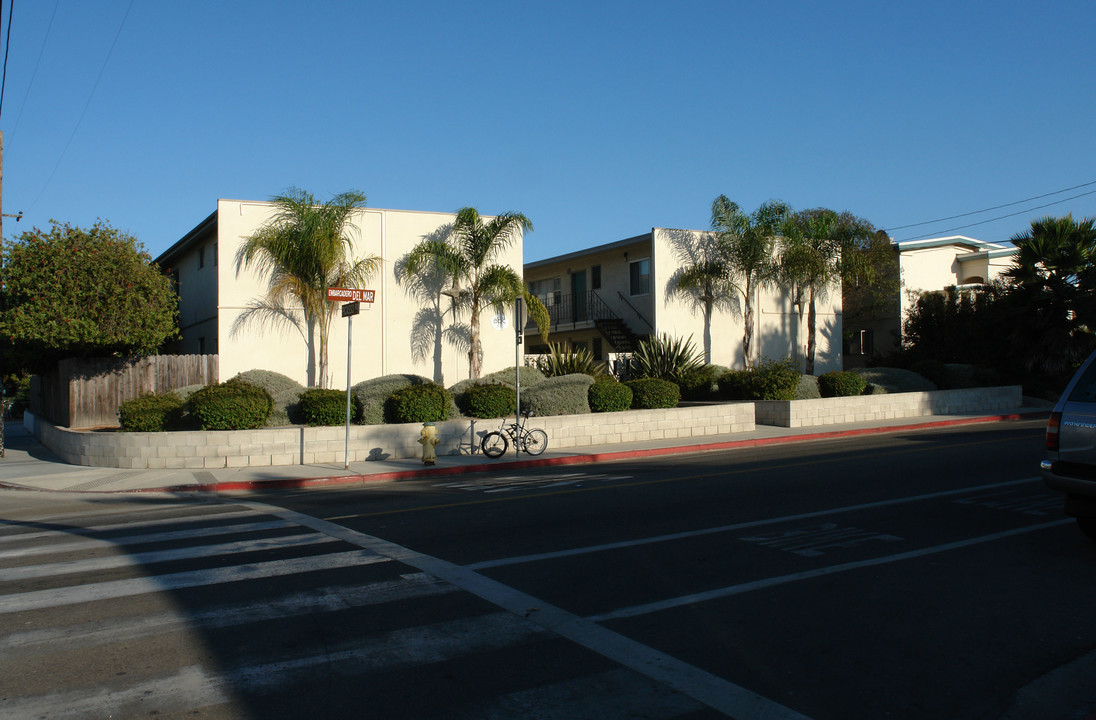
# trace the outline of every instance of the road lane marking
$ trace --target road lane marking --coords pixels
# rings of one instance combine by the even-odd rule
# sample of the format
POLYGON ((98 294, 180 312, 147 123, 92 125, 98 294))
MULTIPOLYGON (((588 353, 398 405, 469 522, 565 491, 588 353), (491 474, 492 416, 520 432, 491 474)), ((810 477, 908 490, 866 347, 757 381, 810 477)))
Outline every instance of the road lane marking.
POLYGON ((298 547, 336 542, 335 538, 311 532, 310 533, 227 543, 171 549, 160 551, 126 554, 0 569, 0 582, 91 572, 118 568, 148 565, 165 562, 223 556, 229 556, 240 553, 298 547))
MULTIPOLYGON (((0 535, 0 542, 6 542, 69 536, 94 536, 104 532, 127 528, 133 529, 166 525, 206 522, 215 522, 225 519, 234 519, 244 517, 253 517, 257 514, 250 510, 221 513, 209 513, 194 515, 183 515, 157 520, 121 523, 86 527, 81 526, 61 527, 49 530, 18 534, 0 535)), ((0 527, 13 527, 21 524, 17 521, 0 521, 0 527)))
POLYGON ((63 606, 105 599, 113 599, 135 595, 266 578, 278 577, 300 573, 356 566, 388 561, 388 558, 366 551, 350 551, 319 556, 265 562, 97 583, 27 592, 0 596, 0 614, 63 606))
POLYGON ((696 530, 601 544, 577 548, 484 561, 465 565, 469 570, 476 570, 557 559, 592 553, 623 549, 645 545, 699 537, 770 525, 828 516, 829 515, 845 513, 953 496, 990 489, 1005 487, 1040 481, 1035 477, 1000 483, 861 504, 798 514, 745 522, 696 530))
POLYGON ((811 720, 806 716, 747 689, 552 605, 463 567, 373 536, 364 534, 325 520, 275 506, 251 501, 235 501, 240 504, 334 536, 427 573, 492 603, 518 616, 525 617, 545 629, 676 690, 732 717, 755 717, 770 720, 811 720))
POLYGON ((769 578, 650 603, 641 604, 587 617, 589 621, 598 623, 650 614, 655 612, 732 596, 789 583, 870 567, 903 561, 963 548, 1073 523, 1072 518, 1054 521, 907 552, 865 560, 852 562, 769 578))
POLYGON ((796 554, 806 557, 818 557, 825 554, 823 550, 834 548, 849 548, 871 541, 897 542, 903 540, 901 537, 853 527, 841 527, 835 523, 826 523, 808 528, 793 529, 769 534, 738 538, 739 540, 796 554))

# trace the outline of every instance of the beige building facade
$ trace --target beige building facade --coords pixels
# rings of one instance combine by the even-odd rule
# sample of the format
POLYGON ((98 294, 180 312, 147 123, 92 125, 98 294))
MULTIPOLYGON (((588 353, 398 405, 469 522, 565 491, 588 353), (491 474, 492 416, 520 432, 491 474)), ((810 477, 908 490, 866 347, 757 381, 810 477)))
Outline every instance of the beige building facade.
MULTIPOLYGON (((401 261, 413 247, 426 238, 446 238, 451 233, 456 214, 363 208, 354 213, 350 227, 355 257, 378 256, 381 268, 365 289, 375 290, 375 302, 349 320, 337 313, 332 322, 328 352, 330 387, 346 387, 349 339, 350 385, 387 374, 406 373, 426 376, 448 386, 469 377, 466 317, 454 317, 444 283, 427 277, 408 277, 400 272, 401 261)), ((181 338, 164 350, 173 354, 218 354, 221 381, 248 370, 263 369, 282 373, 306 385, 319 385, 309 368, 309 338, 291 326, 236 322, 250 304, 266 295, 269 280, 251 268, 236 268, 236 253, 245 240, 273 217, 275 207, 270 202, 221 199, 214 212, 155 261, 173 277, 178 286, 181 338)), ((511 324, 499 331, 491 323, 495 312, 489 308, 481 319, 483 375, 515 364, 515 335, 511 324)), ((522 237, 496 261, 521 273, 522 237)))
MULTIPOLYGON (((743 368, 744 315, 741 298, 713 310, 710 323, 705 321, 703 303, 696 297, 674 292, 674 274, 697 255, 708 234, 702 231, 654 228, 648 233, 584 250, 525 264, 524 273, 528 288, 547 305, 552 319, 550 341, 589 349, 598 360, 610 360, 633 351, 640 337, 665 333, 673 338, 691 338, 696 349, 709 355, 711 363, 734 368, 743 368)), ((807 311, 805 299, 801 309, 785 289, 773 288, 756 292, 752 360, 793 358, 802 366, 807 348, 807 311)), ((841 369, 841 292, 837 284, 817 304, 815 374, 841 369)), ((527 335, 527 352, 545 352, 546 347, 527 335)))

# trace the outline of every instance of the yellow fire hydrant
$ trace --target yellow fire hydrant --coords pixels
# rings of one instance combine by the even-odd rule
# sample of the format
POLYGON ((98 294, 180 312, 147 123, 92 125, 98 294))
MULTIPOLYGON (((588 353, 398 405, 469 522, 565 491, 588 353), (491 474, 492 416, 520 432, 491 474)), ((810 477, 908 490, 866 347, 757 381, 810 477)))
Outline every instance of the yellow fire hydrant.
POLYGON ((423 445, 423 454, 422 459, 424 464, 433 465, 437 459, 435 447, 439 444, 440 440, 437 436, 437 431, 433 422, 425 422, 418 441, 423 445))

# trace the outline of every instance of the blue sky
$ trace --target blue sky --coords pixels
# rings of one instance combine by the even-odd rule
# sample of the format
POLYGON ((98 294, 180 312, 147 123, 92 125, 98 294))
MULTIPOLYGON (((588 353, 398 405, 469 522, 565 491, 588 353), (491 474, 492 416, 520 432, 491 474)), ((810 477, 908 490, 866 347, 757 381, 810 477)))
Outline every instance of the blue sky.
MULTIPOLYGON (((799 208, 824 206, 855 213, 886 229, 1008 205, 998 210, 891 231, 896 240, 956 233, 1002 243, 1044 214, 1096 216, 1096 76, 1092 40, 1096 35, 1096 2, 1072 2, 594 2, 344 2, 93 0, 20 0, 14 8, 0 126, 4 133, 3 211, 26 213, 22 222, 4 221, 4 238, 54 219, 86 226, 101 218, 138 237, 155 257, 211 213, 218 198, 262 200, 297 185, 324 199, 349 188, 363 191, 372 207, 444 212, 473 204, 483 213, 523 211, 536 227, 526 240, 525 260, 536 260, 666 227, 707 228, 712 199, 723 193, 749 211, 773 197, 799 208)), ((6 31, 11 0, 0 2, 6 31)))

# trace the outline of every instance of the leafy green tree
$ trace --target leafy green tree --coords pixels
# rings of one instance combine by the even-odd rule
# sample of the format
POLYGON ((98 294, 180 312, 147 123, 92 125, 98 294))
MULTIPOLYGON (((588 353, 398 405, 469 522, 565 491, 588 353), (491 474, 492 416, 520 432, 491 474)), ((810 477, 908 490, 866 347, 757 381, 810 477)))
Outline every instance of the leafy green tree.
POLYGON ((100 221, 88 230, 52 221, 49 232, 37 228, 23 233, 13 244, 5 244, 0 266, 0 345, 8 371, 36 371, 65 357, 155 355, 161 344, 177 335, 176 315, 178 300, 169 280, 151 261, 151 257, 136 239, 100 221))
POLYGON ((806 375, 814 375, 817 328, 817 301, 825 297, 831 285, 843 277, 870 272, 871 268, 855 250, 871 239, 875 232, 869 223, 846 212, 840 213, 824 208, 799 211, 788 218, 784 225, 778 264, 779 277, 785 282, 793 286, 796 301, 802 309, 803 293, 806 293, 808 337, 805 370, 806 375))
POLYGON ((450 238, 429 237, 420 242, 401 262, 406 273, 442 273, 453 280, 452 288, 442 292, 452 298, 455 309, 468 314, 469 369, 472 380, 480 378, 482 363, 482 347, 480 339, 480 314, 490 305, 502 312, 520 296, 525 298, 531 316, 543 333, 548 324, 547 308, 527 291, 518 273, 511 268, 495 262, 499 255, 512 245, 524 230, 532 230, 532 224, 524 214, 509 212, 486 220, 473 207, 463 207, 457 213, 450 238))
POLYGON ((329 384, 328 345, 331 323, 339 304, 327 301, 326 292, 329 287, 362 287, 377 271, 381 260, 374 255, 354 260, 353 241, 358 229, 351 223, 352 215, 366 204, 366 197, 358 191, 343 192, 325 204, 318 203, 309 192, 291 187, 286 194, 274 197, 275 216, 243 242, 236 255, 236 274, 244 267, 253 267, 261 274, 270 276, 266 297, 255 299, 233 323, 233 334, 252 324, 297 328, 305 340, 308 352, 308 385, 326 388, 329 384))
POLYGON ((766 201, 752 214, 744 214, 738 205, 721 194, 713 201, 711 226, 719 238, 721 254, 731 274, 738 281, 732 286, 741 294, 744 319, 743 354, 744 366, 748 368, 753 364, 754 301, 758 290, 771 284, 776 276, 773 253, 777 237, 791 211, 787 205, 777 200, 766 201))

